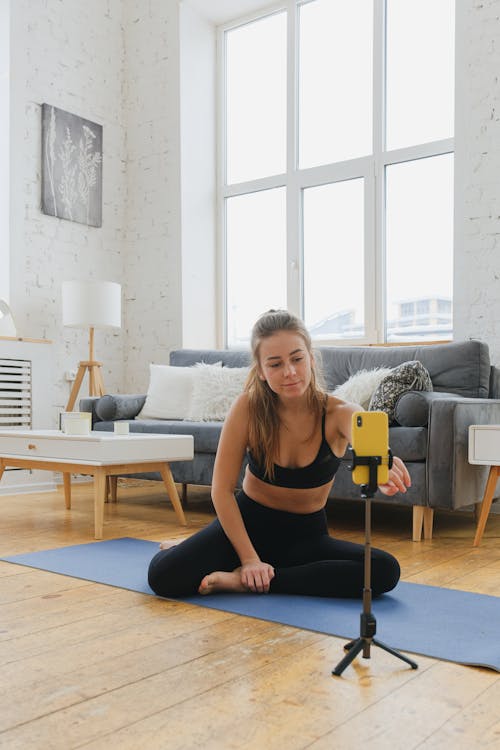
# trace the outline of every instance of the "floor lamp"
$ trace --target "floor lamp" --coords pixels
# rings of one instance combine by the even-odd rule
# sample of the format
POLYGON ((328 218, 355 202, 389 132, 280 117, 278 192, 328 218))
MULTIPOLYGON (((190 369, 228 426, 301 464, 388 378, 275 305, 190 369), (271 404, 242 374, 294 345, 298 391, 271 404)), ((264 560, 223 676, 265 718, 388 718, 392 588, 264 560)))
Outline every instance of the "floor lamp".
POLYGON ((83 379, 87 371, 89 375, 89 396, 101 396, 105 394, 101 368, 102 364, 94 359, 94 328, 121 328, 121 287, 119 283, 103 281, 64 281, 62 287, 62 314, 64 326, 83 328, 89 328, 89 356, 88 360, 80 362, 77 373, 65 411, 72 411, 76 401, 83 379))

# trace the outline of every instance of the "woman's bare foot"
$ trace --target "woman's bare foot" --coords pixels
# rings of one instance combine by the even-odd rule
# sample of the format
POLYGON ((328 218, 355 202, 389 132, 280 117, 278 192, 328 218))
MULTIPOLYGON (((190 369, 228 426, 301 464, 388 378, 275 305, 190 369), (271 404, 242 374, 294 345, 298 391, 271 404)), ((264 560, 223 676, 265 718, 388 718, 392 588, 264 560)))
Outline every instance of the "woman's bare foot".
POLYGON ((161 551, 162 550, 166 550, 171 548, 175 546, 179 543, 179 540, 173 539, 169 539, 161 542, 159 546, 161 551))
POLYGON ((212 594, 218 592, 245 592, 249 590, 242 584, 240 574, 241 569, 238 568, 231 572, 217 571, 205 576, 202 580, 198 590, 200 594, 205 595, 212 594))

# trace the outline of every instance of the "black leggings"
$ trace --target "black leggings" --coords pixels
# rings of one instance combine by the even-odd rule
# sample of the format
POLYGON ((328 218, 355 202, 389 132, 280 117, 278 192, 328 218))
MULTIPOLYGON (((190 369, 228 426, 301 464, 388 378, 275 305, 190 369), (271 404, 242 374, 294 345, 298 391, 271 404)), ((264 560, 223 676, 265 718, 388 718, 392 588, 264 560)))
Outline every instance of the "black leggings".
MULTIPOLYGON (((298 514, 271 509, 256 502, 240 491, 236 498, 248 533, 259 558, 274 567, 275 575, 270 584, 270 592, 328 597, 361 597, 364 583, 364 546, 329 537, 325 509, 309 514, 298 514)), ((241 564, 235 551, 217 519, 211 524, 174 547, 158 552, 151 561, 148 576, 150 586, 156 594, 165 597, 181 597, 195 594, 204 576, 215 571, 232 571, 241 564)), ((371 563, 371 586, 374 597, 394 588, 399 580, 400 568, 396 559, 388 553, 372 548, 371 563)))

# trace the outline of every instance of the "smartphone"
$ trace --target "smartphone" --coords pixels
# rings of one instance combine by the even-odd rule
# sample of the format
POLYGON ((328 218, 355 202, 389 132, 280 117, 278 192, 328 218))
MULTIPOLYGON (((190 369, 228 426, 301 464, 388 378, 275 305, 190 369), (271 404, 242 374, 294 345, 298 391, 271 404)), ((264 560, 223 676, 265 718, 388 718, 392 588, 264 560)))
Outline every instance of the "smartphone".
MULTIPOLYGON (((389 436, 388 417, 387 413, 379 411, 358 411, 352 414, 352 436, 351 445, 357 457, 364 456, 381 456, 383 462, 377 466, 377 484, 386 484, 389 478, 389 436)), ((369 466, 359 465, 352 470, 352 479, 355 484, 369 484, 369 466)))

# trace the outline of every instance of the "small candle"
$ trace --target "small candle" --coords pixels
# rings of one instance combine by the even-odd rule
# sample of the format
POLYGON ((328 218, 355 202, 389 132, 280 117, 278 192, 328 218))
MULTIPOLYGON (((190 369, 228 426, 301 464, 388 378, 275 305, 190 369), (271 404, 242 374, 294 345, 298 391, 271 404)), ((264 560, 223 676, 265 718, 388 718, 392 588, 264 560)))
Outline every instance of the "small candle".
POLYGON ((118 421, 114 422, 114 433, 120 435, 125 435, 129 434, 129 423, 126 421, 118 421))

